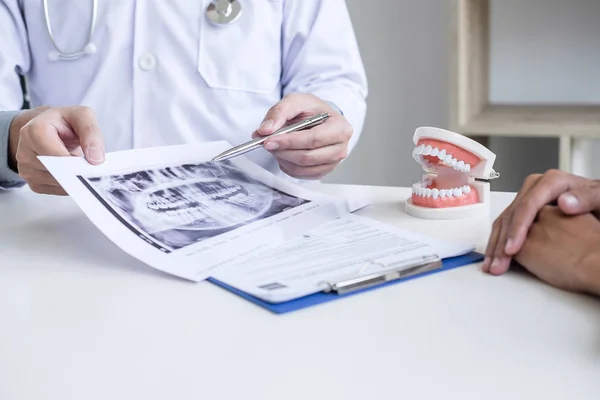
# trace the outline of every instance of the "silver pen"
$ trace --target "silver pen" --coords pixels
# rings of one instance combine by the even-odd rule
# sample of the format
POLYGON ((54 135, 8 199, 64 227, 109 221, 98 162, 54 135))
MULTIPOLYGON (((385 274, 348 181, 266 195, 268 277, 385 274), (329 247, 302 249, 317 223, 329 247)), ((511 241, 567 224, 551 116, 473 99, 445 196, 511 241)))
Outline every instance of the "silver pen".
POLYGON ((323 123, 329 118, 329 114, 318 114, 314 116, 288 126, 280 129, 272 134, 258 138, 232 148, 218 155, 210 161, 220 161, 230 159, 241 155, 261 147, 266 140, 272 137, 311 128, 323 123))

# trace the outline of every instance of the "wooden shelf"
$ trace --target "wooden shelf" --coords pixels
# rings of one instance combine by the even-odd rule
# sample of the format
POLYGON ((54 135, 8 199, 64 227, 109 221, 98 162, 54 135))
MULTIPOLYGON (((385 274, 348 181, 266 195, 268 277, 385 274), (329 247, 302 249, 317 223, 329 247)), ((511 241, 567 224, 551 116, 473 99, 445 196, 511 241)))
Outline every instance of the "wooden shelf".
POLYGON ((586 138, 600 138, 600 105, 502 105, 490 104, 490 22, 491 0, 453 0, 453 28, 454 52, 452 52, 451 101, 450 130, 472 137, 485 144, 493 136, 516 137, 550 137, 559 139, 559 168, 569 172, 572 167, 573 151, 575 140, 586 138))
POLYGON ((600 105, 519 105, 488 105, 483 107, 483 110, 456 128, 463 134, 473 136, 518 136, 541 137, 556 137, 567 136, 579 138, 587 138, 600 137, 600 105))

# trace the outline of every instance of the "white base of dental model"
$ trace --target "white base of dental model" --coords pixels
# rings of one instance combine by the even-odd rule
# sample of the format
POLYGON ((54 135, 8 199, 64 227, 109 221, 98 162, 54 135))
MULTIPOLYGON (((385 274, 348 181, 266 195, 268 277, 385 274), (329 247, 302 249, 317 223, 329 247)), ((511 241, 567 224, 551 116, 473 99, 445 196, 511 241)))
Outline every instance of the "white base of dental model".
MULTIPOLYGON (((468 152, 481 160, 475 165, 455 166, 453 169, 468 175, 468 189, 472 188, 478 192, 478 203, 461 206, 443 207, 426 207, 413 204, 411 196, 405 202, 405 210, 407 214, 417 218, 437 220, 449 220, 485 216, 489 215, 490 205, 490 183, 475 179, 489 180, 497 178, 499 174, 492 169, 496 155, 484 146, 462 135, 438 128, 422 127, 417 129, 413 138, 413 143, 417 146, 421 140, 428 139, 445 142, 468 152)), ((429 150, 425 151, 418 146, 413 153, 414 158, 423 164, 425 169, 428 173, 423 179, 431 183, 437 176, 437 170, 440 166, 445 168, 454 167, 456 160, 449 164, 440 157, 439 166, 433 165, 427 161, 423 161, 423 154, 430 156, 429 150)), ((413 196, 424 193, 420 183, 413 186, 413 196)), ((431 156, 435 157, 439 150, 434 150, 431 156)), ((432 197, 429 192, 427 198, 432 197)), ((439 193, 441 190, 433 190, 439 193)), ((438 197, 436 192, 434 199, 438 197)))

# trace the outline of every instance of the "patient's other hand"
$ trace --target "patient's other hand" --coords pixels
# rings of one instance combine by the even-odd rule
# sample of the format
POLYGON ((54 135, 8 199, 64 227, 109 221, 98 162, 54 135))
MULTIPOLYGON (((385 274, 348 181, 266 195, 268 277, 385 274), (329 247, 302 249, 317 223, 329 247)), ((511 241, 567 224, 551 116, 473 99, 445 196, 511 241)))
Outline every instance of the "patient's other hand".
POLYGON ((512 258, 521 250, 529 231, 539 211, 545 206, 555 202, 565 214, 574 215, 579 215, 591 212, 600 217, 600 181, 595 181, 561 171, 551 170, 542 175, 538 174, 528 176, 513 203, 495 220, 486 251, 486 259, 483 266, 483 271, 498 275, 503 274, 508 270, 512 258))
POLYGON ((558 206, 545 206, 539 213, 537 220, 533 223, 521 250, 515 257, 516 261, 533 274, 545 282, 558 288, 576 292, 583 292, 600 295, 600 221, 590 213, 574 216, 565 215, 558 206))

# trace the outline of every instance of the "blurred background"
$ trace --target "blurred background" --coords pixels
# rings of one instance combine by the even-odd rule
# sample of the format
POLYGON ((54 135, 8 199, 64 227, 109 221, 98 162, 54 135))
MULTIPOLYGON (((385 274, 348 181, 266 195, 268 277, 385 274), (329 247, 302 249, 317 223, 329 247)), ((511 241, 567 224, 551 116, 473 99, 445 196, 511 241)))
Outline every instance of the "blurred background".
MULTIPOLYGON (((453 59, 456 55, 455 15, 459 0, 406 0, 368 2, 364 0, 347 0, 367 71, 370 88, 367 119, 361 140, 356 150, 325 182, 395 186, 410 186, 421 177, 422 171, 412 158, 412 135, 417 127, 425 125, 449 128, 453 106, 452 75, 453 59)), ((490 0, 489 25, 489 69, 490 73, 489 96, 492 103, 521 103, 600 104, 600 0, 490 0)), ((559 139, 521 136, 497 136, 489 137, 488 145, 497 155, 496 169, 502 176, 492 183, 492 190, 517 191, 528 174, 559 167, 559 139)), ((600 154, 600 143, 595 140, 574 140, 572 152, 572 172, 592 178, 600 179, 600 162, 594 154, 600 154)), ((597 117, 600 126, 600 113, 597 117)))

